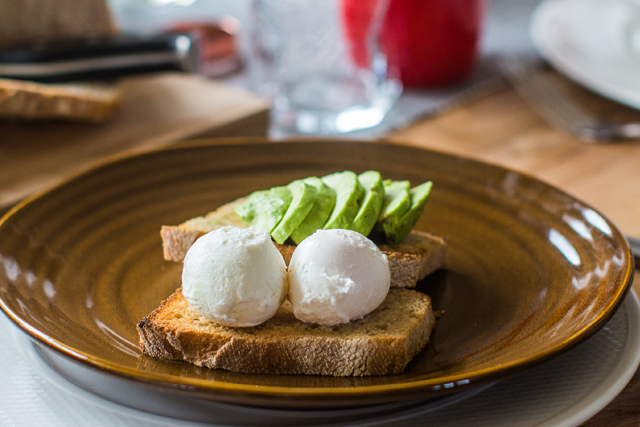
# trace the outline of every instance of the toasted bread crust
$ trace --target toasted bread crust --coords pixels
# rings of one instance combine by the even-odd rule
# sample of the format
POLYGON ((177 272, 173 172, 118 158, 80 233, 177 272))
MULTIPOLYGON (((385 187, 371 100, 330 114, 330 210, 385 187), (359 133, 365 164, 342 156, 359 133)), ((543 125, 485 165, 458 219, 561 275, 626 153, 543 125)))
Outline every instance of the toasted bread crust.
POLYGON ((360 376, 394 374, 401 373, 412 358, 426 345, 435 322, 435 317, 429 297, 416 291, 401 289, 393 289, 378 309, 361 319, 342 325, 331 327, 303 323, 294 317, 286 301, 273 318, 259 326, 248 328, 234 328, 218 325, 201 317, 189 305, 179 288, 152 313, 137 324, 142 352, 149 356, 172 360, 183 360, 198 366, 244 373, 329 375, 336 376, 360 376))
POLYGON ((181 262, 183 261, 187 251, 196 240, 207 232, 194 230, 178 226, 162 226, 160 232, 163 244, 163 255, 165 260, 177 262, 181 262))
MULTIPOLYGON (((411 288, 415 287, 417 282, 436 270, 445 265, 448 243, 444 238, 420 231, 413 230, 403 241, 397 244, 387 244, 379 245, 380 249, 388 258, 391 276, 391 287, 402 287, 411 288)), ((188 250, 197 239, 206 233, 226 225, 245 226, 232 209, 245 199, 239 199, 221 207, 205 216, 194 218, 182 224, 175 226, 162 226, 160 234, 162 238, 164 258, 169 261, 182 262, 188 250)), ((281 245, 273 242, 281 253, 287 265, 296 246, 292 245, 281 245)))
POLYGON ((86 121, 99 123, 108 119, 120 108, 122 101, 122 94, 118 85, 60 84, 48 84, 6 79, 0 79, 0 117, 27 119, 61 119, 86 121))

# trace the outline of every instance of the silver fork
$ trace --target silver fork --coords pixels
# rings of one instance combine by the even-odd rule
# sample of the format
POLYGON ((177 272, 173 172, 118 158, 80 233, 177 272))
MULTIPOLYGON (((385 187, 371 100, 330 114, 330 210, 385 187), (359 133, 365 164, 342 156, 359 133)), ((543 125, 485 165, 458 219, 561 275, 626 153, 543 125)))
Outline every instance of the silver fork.
POLYGON ((525 58, 515 55, 504 58, 501 65, 503 70, 519 95, 546 121, 554 127, 562 129, 586 142, 610 142, 623 139, 640 137, 640 123, 618 123, 600 120, 580 106, 576 101, 557 84, 541 71, 542 63, 540 59, 525 58))

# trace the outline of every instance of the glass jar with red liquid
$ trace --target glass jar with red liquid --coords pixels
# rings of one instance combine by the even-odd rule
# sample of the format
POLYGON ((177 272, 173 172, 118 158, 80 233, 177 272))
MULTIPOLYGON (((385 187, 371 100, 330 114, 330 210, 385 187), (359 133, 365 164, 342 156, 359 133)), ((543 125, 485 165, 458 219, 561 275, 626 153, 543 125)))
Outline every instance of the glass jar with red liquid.
MULTIPOLYGON (((479 42, 485 6, 485 0, 389 0, 387 11, 380 33, 380 50, 386 54, 389 67, 398 69, 403 86, 434 87, 455 84, 467 78, 472 72, 477 59, 479 42)), ((372 16, 374 3, 370 0, 342 0, 342 14, 353 61, 360 66, 369 62, 368 48, 365 35, 368 27, 366 21, 362 21, 363 9, 369 8, 372 16)))

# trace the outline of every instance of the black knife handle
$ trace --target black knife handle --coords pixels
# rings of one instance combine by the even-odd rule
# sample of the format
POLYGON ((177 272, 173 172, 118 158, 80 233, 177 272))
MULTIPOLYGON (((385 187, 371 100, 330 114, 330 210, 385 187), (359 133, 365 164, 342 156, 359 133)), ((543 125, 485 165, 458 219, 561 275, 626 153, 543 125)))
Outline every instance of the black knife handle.
POLYGON ((119 36, 84 39, 68 40, 0 51, 0 77, 45 82, 63 82, 96 79, 111 79, 126 75, 164 71, 177 71, 196 72, 199 68, 199 56, 196 36, 190 34, 162 34, 150 36, 119 36))

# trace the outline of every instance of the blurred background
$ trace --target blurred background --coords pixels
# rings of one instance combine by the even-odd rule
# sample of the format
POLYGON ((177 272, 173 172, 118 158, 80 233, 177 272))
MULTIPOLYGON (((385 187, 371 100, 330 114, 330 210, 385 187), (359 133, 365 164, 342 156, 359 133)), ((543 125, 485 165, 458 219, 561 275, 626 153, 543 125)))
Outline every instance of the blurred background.
MULTIPOLYGON (((405 86, 402 97, 394 105, 379 125, 363 131, 350 132, 345 136, 354 138, 377 137, 406 126, 414 121, 455 106, 495 88, 502 75, 498 62, 502 57, 514 55, 538 56, 530 36, 530 16, 541 0, 494 0, 484 2, 468 1, 456 2, 461 15, 473 16, 478 14, 479 24, 478 56, 469 73, 444 84, 415 84, 409 87, 405 86)), ((239 53, 245 67, 221 77, 225 83, 267 96, 271 96, 256 74, 259 60, 252 45, 252 32, 256 31, 256 5, 260 1, 241 0, 110 0, 117 24, 126 33, 153 34, 174 26, 192 22, 228 23, 231 16, 235 20, 239 53)), ((344 132, 323 130, 316 127, 306 132, 289 125, 283 126, 279 117, 273 117, 268 135, 275 138, 301 134, 340 134, 344 132)), ((431 21, 426 21, 421 35, 414 27, 415 38, 439 39, 442 35, 430 32, 431 21)), ((288 16, 295 16, 295 11, 289 6, 279 6, 283 9, 288 8, 288 16)), ((316 8, 323 2, 315 2, 316 8)))

